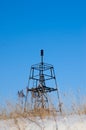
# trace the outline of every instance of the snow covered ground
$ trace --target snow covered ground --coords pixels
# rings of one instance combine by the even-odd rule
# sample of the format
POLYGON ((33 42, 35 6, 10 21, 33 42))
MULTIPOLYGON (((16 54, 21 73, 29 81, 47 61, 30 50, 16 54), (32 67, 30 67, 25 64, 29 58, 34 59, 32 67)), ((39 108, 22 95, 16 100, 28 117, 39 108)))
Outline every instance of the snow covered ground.
POLYGON ((35 118, 37 119, 32 118, 34 119, 31 118, 31 120, 28 116, 28 118, 23 118, 15 119, 17 118, 13 119, 3 120, 0 119, 0 130, 86 130, 86 115, 72 115, 70 116, 61 117, 61 116, 55 118, 53 117, 49 118, 48 116, 46 119, 35 118))

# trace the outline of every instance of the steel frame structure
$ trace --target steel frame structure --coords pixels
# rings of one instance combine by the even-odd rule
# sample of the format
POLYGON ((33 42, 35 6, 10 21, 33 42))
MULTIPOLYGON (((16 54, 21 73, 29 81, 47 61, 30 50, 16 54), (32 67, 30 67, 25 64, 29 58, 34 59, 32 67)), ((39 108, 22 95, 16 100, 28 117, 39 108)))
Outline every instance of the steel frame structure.
POLYGON ((41 62, 37 64, 35 64, 31 66, 29 78, 28 85, 26 93, 26 98, 25 105, 26 105, 28 98, 27 98, 29 94, 30 91, 31 97, 32 109, 37 108, 35 109, 42 108, 47 108, 49 107, 48 102, 49 102, 48 99, 47 95, 48 93, 56 91, 57 92, 57 96, 59 104, 59 110, 61 113, 61 108, 59 94, 58 90, 57 83, 56 79, 53 65, 45 63, 44 62, 43 60, 44 52, 45 51, 41 50, 41 62), (46 81, 48 81, 49 80, 54 80, 55 84, 55 87, 53 88, 54 87, 50 87, 46 85, 46 81), (32 82, 32 84, 29 83, 32 82))

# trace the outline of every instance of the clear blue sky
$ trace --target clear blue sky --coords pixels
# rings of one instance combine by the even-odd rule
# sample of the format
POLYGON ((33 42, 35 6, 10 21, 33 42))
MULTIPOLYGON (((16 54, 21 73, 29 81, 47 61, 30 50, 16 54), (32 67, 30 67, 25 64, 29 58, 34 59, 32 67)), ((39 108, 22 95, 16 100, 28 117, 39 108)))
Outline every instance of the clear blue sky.
POLYGON ((0 1, 0 102, 4 101, 2 100, 13 98, 17 95, 17 91, 26 88, 28 80, 30 67, 32 64, 37 63, 41 60, 40 59, 39 53, 40 49, 44 49, 45 51, 45 62, 53 64, 55 68, 55 71, 59 89, 62 91, 66 91, 67 92, 72 88, 74 91, 80 88, 83 95, 86 94, 86 1, 80 0, 82 1, 75 0, 69 1, 64 1, 52 0, 54 1, 46 0, 42 0, 44 1, 38 0, 4 0, 0 1))

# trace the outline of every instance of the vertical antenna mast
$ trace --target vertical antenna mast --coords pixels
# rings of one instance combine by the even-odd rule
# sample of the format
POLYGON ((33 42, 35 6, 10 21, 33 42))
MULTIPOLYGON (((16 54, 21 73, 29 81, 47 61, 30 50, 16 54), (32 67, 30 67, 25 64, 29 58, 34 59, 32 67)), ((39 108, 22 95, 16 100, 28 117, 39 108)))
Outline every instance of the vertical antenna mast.
POLYGON ((44 50, 41 50, 41 63, 39 73, 40 77, 40 81, 41 85, 44 85, 45 84, 44 79, 43 71, 43 67, 44 63, 43 62, 44 50))
POLYGON ((41 50, 41 63, 43 66, 43 62, 44 50, 41 50))

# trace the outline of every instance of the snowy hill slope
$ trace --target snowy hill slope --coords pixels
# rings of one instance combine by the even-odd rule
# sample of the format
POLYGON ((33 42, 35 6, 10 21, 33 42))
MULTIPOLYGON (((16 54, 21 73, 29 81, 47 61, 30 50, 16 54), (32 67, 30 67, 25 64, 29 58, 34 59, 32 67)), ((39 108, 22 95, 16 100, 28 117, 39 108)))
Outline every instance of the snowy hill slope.
POLYGON ((60 116, 55 119, 52 116, 51 118, 47 117, 46 119, 35 118, 31 119, 29 117, 27 118, 20 118, 10 119, 4 120, 0 120, 0 130, 86 130, 86 115, 80 115, 82 116, 77 115, 74 115, 70 116, 60 117, 60 116))

